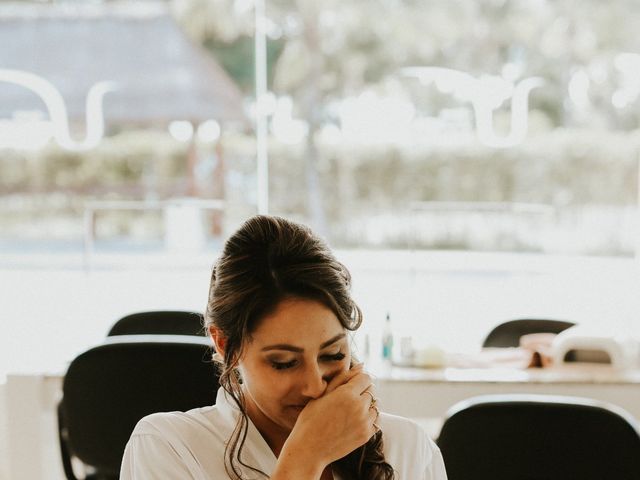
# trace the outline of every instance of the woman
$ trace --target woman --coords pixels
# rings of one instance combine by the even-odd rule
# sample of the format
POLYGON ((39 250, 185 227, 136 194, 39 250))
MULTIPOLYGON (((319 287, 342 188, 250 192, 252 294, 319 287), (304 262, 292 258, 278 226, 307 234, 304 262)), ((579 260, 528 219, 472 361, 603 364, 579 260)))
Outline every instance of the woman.
POLYGON ((266 478, 277 480, 375 479, 380 480, 447 480, 440 451, 417 425, 405 419, 379 412, 371 378, 351 355, 348 332, 358 329, 362 320, 362 313, 350 296, 350 275, 325 244, 306 227, 277 217, 257 216, 247 221, 228 241, 212 273, 205 325, 215 345, 214 359, 221 363, 220 385, 215 406, 180 412, 154 414, 142 419, 135 428, 124 455, 120 479, 195 479, 210 480, 228 478, 235 480, 266 478))

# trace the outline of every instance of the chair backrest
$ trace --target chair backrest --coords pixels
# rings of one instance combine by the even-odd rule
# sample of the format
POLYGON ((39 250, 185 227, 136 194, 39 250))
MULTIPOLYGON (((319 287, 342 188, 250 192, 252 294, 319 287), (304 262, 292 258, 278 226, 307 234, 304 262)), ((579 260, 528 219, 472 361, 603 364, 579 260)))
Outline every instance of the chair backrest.
POLYGON ((185 410, 214 404, 218 385, 218 378, 211 357, 212 349, 208 339, 189 336, 136 336, 113 337, 81 354, 71 362, 63 382, 63 396, 59 410, 61 417, 60 428, 65 430, 66 443, 63 447, 63 463, 66 448, 69 454, 95 469, 100 478, 117 478, 124 449, 135 425, 143 416, 155 412, 185 410))
POLYGON ((518 319, 505 322, 498 325, 492 329, 483 342, 483 347, 515 347, 519 346, 519 340, 521 336, 536 333, 559 333, 575 325, 573 322, 547 319, 518 319))
POLYGON ((629 480, 640 478, 640 435, 634 419, 626 412, 611 405, 583 398, 528 395, 491 395, 471 398, 454 406, 448 414, 437 442, 443 454, 449 480, 565 480, 569 479, 592 480, 612 479, 629 480))
POLYGON ((145 311, 131 314, 119 319, 110 329, 107 336, 151 334, 154 335, 189 335, 204 336, 203 317, 201 313, 189 311, 145 311))

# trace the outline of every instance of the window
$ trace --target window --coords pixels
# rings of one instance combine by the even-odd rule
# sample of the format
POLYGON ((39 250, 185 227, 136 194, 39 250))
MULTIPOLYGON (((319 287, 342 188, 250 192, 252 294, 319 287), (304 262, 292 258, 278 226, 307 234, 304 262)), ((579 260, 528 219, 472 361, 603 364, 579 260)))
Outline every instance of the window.
MULTIPOLYGON (((632 327, 637 305, 638 171, 640 104, 640 50, 635 29, 640 11, 633 0, 595 1, 495 0, 258 1, 174 0, 170 2, 24 2, 0 6, 0 40, 7 47, 0 52, 0 276, 22 292, 8 299, 15 317, 49 318, 45 331, 65 341, 59 355, 85 344, 120 315, 144 308, 202 308, 206 293, 207 271, 224 238, 245 218, 263 209, 308 223, 325 236, 354 271, 355 293, 370 321, 364 331, 376 339, 388 311, 398 334, 455 348, 473 348, 494 323, 520 316, 545 316, 619 328, 632 327), (76 334, 67 337, 57 328, 66 317, 76 334), (255 71, 265 80, 256 95, 255 71), (57 289, 47 301, 39 300, 49 288, 57 289), (268 159, 268 172, 258 167, 260 159, 268 159)), ((20 358, 15 349, 2 349, 11 358, 20 358)))

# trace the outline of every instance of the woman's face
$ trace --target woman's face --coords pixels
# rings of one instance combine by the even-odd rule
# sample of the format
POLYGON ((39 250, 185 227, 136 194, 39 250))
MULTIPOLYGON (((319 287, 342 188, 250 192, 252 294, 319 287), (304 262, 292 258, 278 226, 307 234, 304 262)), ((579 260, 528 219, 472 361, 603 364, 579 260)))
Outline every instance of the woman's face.
POLYGON ((351 353, 346 332, 334 313, 321 303, 310 300, 293 298, 281 301, 274 312, 262 319, 246 344, 239 365, 242 377, 248 415, 261 432, 265 430, 278 434, 288 434, 292 429, 300 412, 307 402, 323 395, 329 382, 336 374, 349 368, 351 353))

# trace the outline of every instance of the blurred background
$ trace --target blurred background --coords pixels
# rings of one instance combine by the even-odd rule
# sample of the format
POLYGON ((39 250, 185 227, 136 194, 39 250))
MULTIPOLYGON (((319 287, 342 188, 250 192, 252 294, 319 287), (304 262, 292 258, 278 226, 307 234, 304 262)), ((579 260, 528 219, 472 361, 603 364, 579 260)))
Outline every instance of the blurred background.
POLYGON ((247 0, 77 1, 0 2, 0 376, 19 371, 63 371, 67 360, 102 338, 115 319, 134 310, 204 309, 210 271, 225 238, 250 215, 269 212, 307 223, 325 238, 354 274, 354 293, 366 316, 364 329, 377 356, 378 340, 387 312, 398 335, 411 335, 415 343, 455 350, 477 349, 490 326, 515 317, 560 318, 611 330, 638 333, 638 168, 640 137, 640 9, 634 0, 557 0, 365 0, 247 0))

